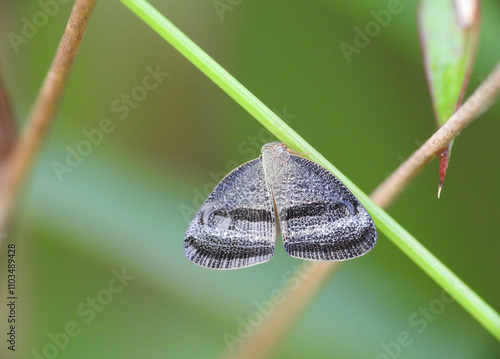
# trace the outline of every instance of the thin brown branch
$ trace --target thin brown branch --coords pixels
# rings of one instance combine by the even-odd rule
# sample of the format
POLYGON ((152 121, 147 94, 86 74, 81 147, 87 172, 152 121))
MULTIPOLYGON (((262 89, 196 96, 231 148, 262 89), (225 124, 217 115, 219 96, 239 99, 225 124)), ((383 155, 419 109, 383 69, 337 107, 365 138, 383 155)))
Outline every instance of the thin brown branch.
POLYGON ((85 31, 96 0, 77 0, 73 8, 66 28, 53 61, 43 83, 37 98, 28 118, 27 124, 20 138, 15 144, 6 162, 5 175, 1 184, 0 193, 0 233, 4 230, 10 217, 15 200, 25 177, 29 170, 50 126, 54 119, 67 83, 69 75, 85 31))
POLYGON ((371 195, 372 200, 383 208, 387 208, 406 187, 410 182, 440 150, 444 148, 466 127, 481 114, 488 109, 493 100, 499 96, 500 90, 500 62, 488 77, 467 100, 450 118, 434 135, 415 152, 397 169, 383 182, 379 185, 371 195))
MULTIPOLYGON (((500 62, 488 77, 474 93, 441 128, 371 194, 372 200, 382 208, 386 208, 395 200, 397 196, 440 149, 444 148, 452 140, 471 122, 487 109, 494 99, 500 94, 500 62)), ((305 279, 297 274, 290 282, 299 284, 293 287, 284 289, 283 302, 276 306, 271 316, 258 328, 235 350, 227 355, 231 358, 249 358, 258 359, 268 357, 288 331, 304 309, 333 271, 340 267, 340 262, 319 262, 305 279)), ((309 264, 303 264, 304 269, 309 264)))

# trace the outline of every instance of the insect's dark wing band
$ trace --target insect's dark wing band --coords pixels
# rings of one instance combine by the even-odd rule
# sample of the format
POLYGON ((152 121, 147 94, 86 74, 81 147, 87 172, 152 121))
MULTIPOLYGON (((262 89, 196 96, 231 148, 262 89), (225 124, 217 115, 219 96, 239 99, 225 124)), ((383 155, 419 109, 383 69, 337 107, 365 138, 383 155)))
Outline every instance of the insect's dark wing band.
POLYGON ((276 229, 274 208, 271 195, 266 184, 262 165, 260 159, 255 159, 240 166, 227 175, 214 189, 191 222, 187 230, 184 241, 184 250, 187 258, 197 265, 213 269, 231 269, 247 267, 269 260, 273 256, 276 239, 276 229))
POLYGON ((284 245, 287 253, 294 257, 311 260, 332 261, 342 261, 358 257, 367 253, 373 248, 376 242, 376 232, 372 230, 371 225, 360 231, 357 227, 350 227, 340 228, 337 230, 333 230, 326 234, 305 234, 294 236, 290 236, 284 245))
POLYGON ((202 239, 197 238, 193 236, 190 236, 185 239, 184 247, 187 258, 197 265, 208 268, 215 269, 230 269, 247 267, 267 261, 271 259, 274 253, 274 244, 271 245, 268 239, 248 241, 236 240, 230 238, 222 239, 219 237, 213 237, 207 236, 202 239))
POLYGON ((291 155, 283 170, 273 185, 273 192, 278 212, 284 245, 286 252, 294 257, 312 260, 346 260, 360 256, 368 252, 375 246, 377 235, 375 226, 369 214, 357 199, 333 174, 314 162, 302 157, 291 155))

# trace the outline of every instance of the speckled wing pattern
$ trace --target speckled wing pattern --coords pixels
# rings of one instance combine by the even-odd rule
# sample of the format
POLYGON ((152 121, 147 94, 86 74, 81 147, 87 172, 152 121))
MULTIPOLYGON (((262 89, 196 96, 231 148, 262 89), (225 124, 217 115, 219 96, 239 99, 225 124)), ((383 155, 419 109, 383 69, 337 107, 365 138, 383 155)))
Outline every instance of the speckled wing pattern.
POLYGON ((311 260, 346 260, 360 256, 370 251, 376 243, 377 233, 370 215, 353 194, 331 173, 313 161, 297 155, 280 142, 263 145, 261 157, 241 165, 226 176, 215 188, 190 223, 184 239, 184 248, 187 258, 199 266, 214 269, 231 269, 247 267, 267 261, 273 257, 277 234, 275 210, 278 215, 285 250, 290 256, 311 260))
POLYGON ((294 257, 312 260, 346 260, 360 256, 370 251, 376 243, 377 233, 373 222, 367 211, 352 193, 334 175, 324 168, 310 160, 290 153, 288 158, 284 161, 280 170, 275 176, 272 183, 272 191, 276 205, 285 249, 288 254, 294 257))
POLYGON ((184 248, 187 258, 199 266, 215 269, 231 269, 251 266, 269 260, 273 256, 276 239, 276 226, 273 202, 271 194, 266 185, 262 164, 259 157, 240 166, 231 172, 216 186, 189 225, 184 240, 184 248))

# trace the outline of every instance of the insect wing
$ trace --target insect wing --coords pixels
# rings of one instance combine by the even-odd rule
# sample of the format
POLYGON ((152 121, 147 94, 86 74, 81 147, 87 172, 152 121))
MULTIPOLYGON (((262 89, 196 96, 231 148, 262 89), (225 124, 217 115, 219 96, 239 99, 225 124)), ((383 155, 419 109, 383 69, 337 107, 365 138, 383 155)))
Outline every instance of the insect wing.
POLYGON ((257 158, 240 166, 228 174, 214 189, 191 222, 187 230, 184 241, 184 249, 187 258, 199 266, 215 269, 233 269, 251 266, 271 259, 274 253, 276 238, 276 230, 274 208, 271 194, 266 185, 261 160, 257 158))
POLYGON ((312 260, 346 260, 360 256, 370 251, 375 246, 377 234, 373 221, 367 211, 347 187, 330 172, 311 160, 292 154, 275 179, 272 187, 280 224, 285 250, 290 256, 312 260))

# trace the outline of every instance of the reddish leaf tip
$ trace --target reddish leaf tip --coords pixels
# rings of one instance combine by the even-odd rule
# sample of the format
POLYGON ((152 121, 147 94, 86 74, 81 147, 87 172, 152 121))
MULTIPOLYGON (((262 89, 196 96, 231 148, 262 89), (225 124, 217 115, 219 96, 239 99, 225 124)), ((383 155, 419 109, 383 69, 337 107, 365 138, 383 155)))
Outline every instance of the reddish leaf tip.
POLYGON ((451 143, 448 147, 439 151, 437 155, 439 158, 439 167, 440 183, 438 189, 438 198, 440 198, 440 194, 443 187, 447 169, 449 163, 449 159, 451 150, 451 143))

